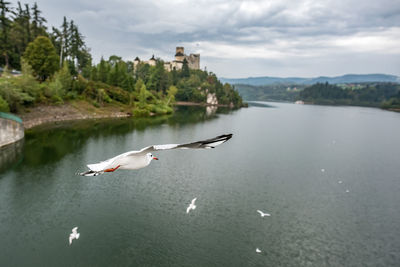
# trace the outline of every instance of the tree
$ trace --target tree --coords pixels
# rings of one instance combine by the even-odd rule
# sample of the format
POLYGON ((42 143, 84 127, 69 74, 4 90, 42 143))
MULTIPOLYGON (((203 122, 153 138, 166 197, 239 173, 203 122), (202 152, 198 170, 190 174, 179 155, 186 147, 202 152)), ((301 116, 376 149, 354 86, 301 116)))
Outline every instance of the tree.
POLYGON ((54 47, 49 38, 43 36, 39 36, 34 41, 29 44, 24 54, 24 58, 32 68, 34 73, 40 81, 44 81, 58 70, 58 62, 59 58, 54 47))
POLYGON ((107 63, 102 56, 98 67, 97 75, 97 79, 100 81, 105 83, 107 81, 108 75, 108 68, 107 63))
POLYGON ((147 92, 146 86, 143 84, 142 84, 138 98, 139 102, 139 106, 142 108, 146 106, 147 92))
POLYGON ((43 17, 40 14, 43 12, 39 10, 36 1, 32 9, 32 30, 33 38, 35 38, 38 36, 43 35, 47 35, 46 30, 46 26, 44 26, 44 23, 48 21, 43 17))
POLYGON ((60 96, 63 96, 66 92, 71 90, 72 88, 72 77, 69 70, 67 61, 64 61, 63 66, 60 70, 56 72, 54 76, 54 80, 58 80, 62 86, 62 89, 60 93, 60 96))
POLYGON ((178 91, 178 88, 172 85, 171 85, 167 91, 167 96, 168 100, 167 101, 167 105, 171 104, 169 103, 174 103, 175 101, 175 96, 178 91))
POLYGON ((0 112, 8 112, 10 111, 8 103, 0 96, 0 112))
POLYGON ((9 42, 9 34, 11 25, 11 21, 8 17, 7 13, 9 13, 12 11, 10 7, 9 8, 10 2, 5 2, 4 0, 0 0, 0 56, 5 65, 8 69, 9 63, 9 55, 11 47, 11 45, 9 42))
POLYGON ((181 77, 186 78, 184 77, 189 77, 190 75, 190 71, 188 65, 188 61, 187 63, 186 57, 183 61, 183 64, 181 73, 181 77))

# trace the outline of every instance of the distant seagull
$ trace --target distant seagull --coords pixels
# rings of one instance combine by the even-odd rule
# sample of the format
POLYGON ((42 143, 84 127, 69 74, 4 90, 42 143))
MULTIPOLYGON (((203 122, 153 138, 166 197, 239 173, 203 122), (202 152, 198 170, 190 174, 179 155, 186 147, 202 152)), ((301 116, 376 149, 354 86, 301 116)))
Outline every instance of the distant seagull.
POLYGON ((342 183, 341 179, 340 181, 338 181, 339 184, 343 184, 342 183))
POLYGON ((344 192, 348 193, 351 191, 347 190, 344 192))
POLYGON ((219 145, 229 140, 232 136, 232 134, 224 134, 210 139, 184 144, 174 144, 154 145, 146 147, 138 151, 130 151, 116 156, 110 159, 94 164, 90 164, 86 166, 90 169, 87 171, 82 173, 78 173, 78 175, 87 176, 96 176, 102 174, 106 172, 113 172, 118 169, 129 169, 131 170, 143 168, 149 165, 152 160, 158 160, 158 158, 153 156, 150 152, 155 151, 161 150, 180 149, 207 149, 214 148, 219 145))
POLYGON ((321 172, 325 172, 325 169, 321 169, 321 172))
POLYGON ((77 231, 78 227, 74 227, 72 230, 72 232, 69 237, 69 242, 70 246, 72 244, 72 240, 74 239, 78 239, 80 235, 80 233, 77 233, 77 231))
POLYGON ((256 252, 259 253, 263 252, 258 248, 256 248, 256 252))
POLYGON ((186 213, 189 213, 190 209, 191 210, 197 209, 196 208, 195 202, 197 198, 194 198, 191 202, 191 203, 187 208, 186 213))
POLYGON ((259 210, 256 211, 259 213, 260 213, 261 217, 268 216, 272 216, 268 213, 265 213, 259 210))

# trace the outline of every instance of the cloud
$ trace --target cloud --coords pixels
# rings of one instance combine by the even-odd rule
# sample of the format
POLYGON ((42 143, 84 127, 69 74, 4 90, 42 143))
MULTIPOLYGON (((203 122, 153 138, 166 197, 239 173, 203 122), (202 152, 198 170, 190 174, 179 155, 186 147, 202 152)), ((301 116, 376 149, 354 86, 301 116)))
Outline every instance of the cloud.
MULTIPOLYGON (((207 64, 208 69, 232 77, 243 77, 244 70, 240 68, 231 68, 238 62, 245 62, 253 72, 269 74, 271 64, 284 76, 290 72, 296 74, 293 62, 304 62, 308 69, 300 72, 312 75, 329 75, 343 70, 342 63, 351 57, 355 73, 363 71, 374 72, 389 71, 379 59, 367 69, 362 56, 370 58, 399 58, 400 22, 400 2, 391 0, 325 0, 299 0, 295 1, 283 0, 266 1, 212 0, 130 0, 100 1, 78 0, 63 1, 37 0, 39 7, 52 25, 59 26, 64 15, 78 24, 96 61, 103 55, 107 57, 113 53, 131 60, 136 56, 146 58, 154 54, 171 61, 176 46, 184 46, 187 53, 201 53, 201 64, 207 64), (320 62, 314 67, 310 62, 320 62)), ((398 74, 400 63, 392 62, 389 70, 390 74, 398 74)))

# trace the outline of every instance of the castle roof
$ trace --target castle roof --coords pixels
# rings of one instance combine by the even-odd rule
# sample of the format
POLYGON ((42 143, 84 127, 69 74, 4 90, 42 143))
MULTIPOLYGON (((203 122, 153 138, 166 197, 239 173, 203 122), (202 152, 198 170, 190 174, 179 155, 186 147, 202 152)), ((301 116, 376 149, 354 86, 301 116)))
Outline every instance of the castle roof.
POLYGON ((150 59, 150 60, 154 60, 155 62, 154 53, 151 58, 150 59))
POLYGON ((139 61, 141 60, 137 57, 133 60, 135 61, 139 61))
POLYGON ((177 56, 184 56, 184 55, 182 52, 178 52, 174 55, 177 56))

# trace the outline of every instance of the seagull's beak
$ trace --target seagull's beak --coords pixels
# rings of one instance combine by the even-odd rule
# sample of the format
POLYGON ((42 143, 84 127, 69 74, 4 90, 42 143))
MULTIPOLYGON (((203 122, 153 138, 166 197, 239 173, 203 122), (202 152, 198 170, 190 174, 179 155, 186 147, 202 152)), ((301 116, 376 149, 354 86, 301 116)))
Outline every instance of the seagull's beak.
POLYGON ((153 157, 153 160, 158 160, 158 158, 157 157, 153 157))

